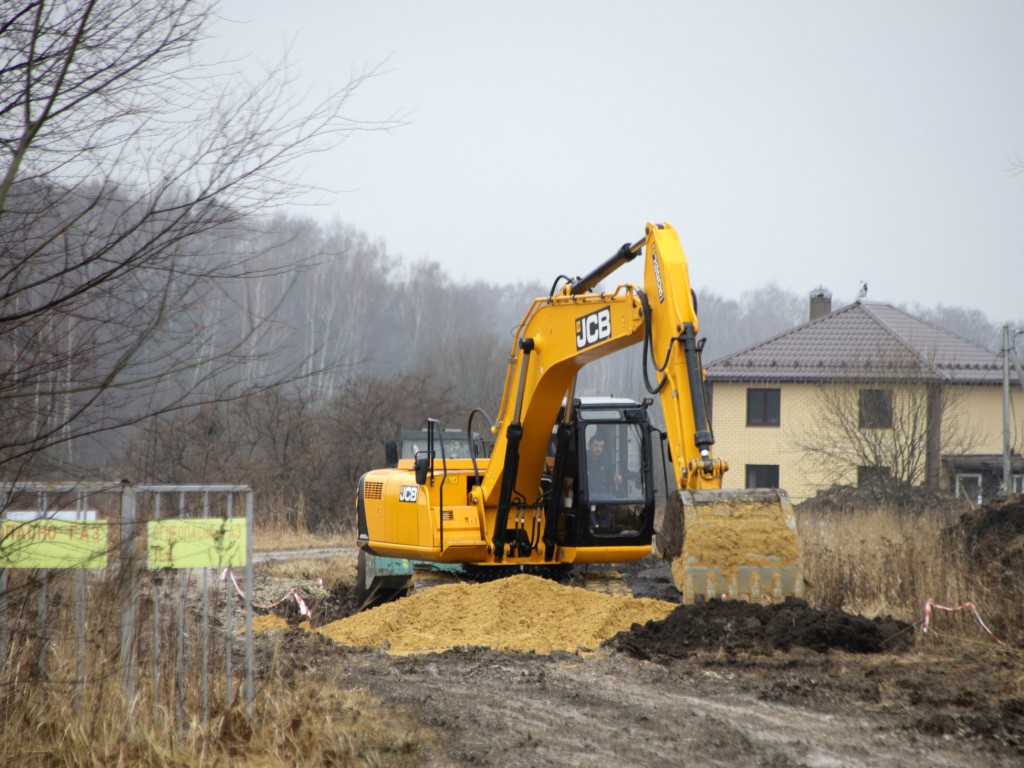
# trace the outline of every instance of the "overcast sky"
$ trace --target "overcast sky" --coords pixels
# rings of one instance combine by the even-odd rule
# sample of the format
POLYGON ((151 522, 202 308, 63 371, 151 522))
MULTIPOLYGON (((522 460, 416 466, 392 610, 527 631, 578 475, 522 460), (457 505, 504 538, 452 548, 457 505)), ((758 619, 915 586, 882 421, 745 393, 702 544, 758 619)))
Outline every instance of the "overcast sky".
MULTIPOLYGON (((293 209, 323 221, 339 219, 383 241, 406 261, 435 260, 459 281, 553 281, 558 274, 583 275, 626 242, 642 238, 645 221, 669 221, 679 230, 694 285, 734 299, 771 283, 804 294, 823 285, 841 302, 855 299, 860 280, 869 284, 868 299, 901 304, 961 306, 982 311, 994 322, 1024 319, 1024 174, 1012 171, 1024 158, 1024 2, 905 0, 878 2, 644 2, 300 0, 224 0, 210 45, 220 54, 251 57, 253 64, 275 62, 288 45, 297 87, 319 94, 348 80, 353 70, 386 61, 385 74, 364 84, 349 104, 349 116, 370 121, 404 111, 409 123, 389 133, 358 134, 302 169, 303 181, 340 191, 328 205, 293 209)), ((633 265, 610 282, 641 279, 633 265)))

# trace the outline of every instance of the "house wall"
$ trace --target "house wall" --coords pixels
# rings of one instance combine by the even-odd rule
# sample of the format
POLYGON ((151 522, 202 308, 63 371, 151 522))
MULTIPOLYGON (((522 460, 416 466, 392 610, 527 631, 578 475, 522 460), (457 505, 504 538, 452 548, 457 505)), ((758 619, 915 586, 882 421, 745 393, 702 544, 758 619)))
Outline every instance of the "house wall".
POLYGON ((715 438, 715 455, 726 460, 730 467, 724 477, 723 488, 745 488, 745 464, 779 465, 779 483, 789 494, 793 502, 797 503, 814 494, 824 483, 824 474, 813 465, 807 466, 803 452, 798 446, 799 438, 812 429, 814 421, 813 410, 818 401, 817 388, 811 385, 793 384, 715 382, 713 392, 713 430, 715 438), (746 427, 746 392, 749 387, 780 389, 780 427, 746 427))
MULTIPOLYGON (((986 387, 954 387, 952 397, 947 413, 953 420, 951 430, 962 430, 969 446, 967 450, 959 451, 951 447, 949 451, 970 454, 1001 454, 1003 449, 1003 415, 1002 390, 1000 386, 986 387)), ((1024 452, 1024 392, 1018 386, 1011 391, 1010 425, 1011 450, 1019 454, 1024 452)), ((944 428, 945 433, 951 431, 944 428)))
MULTIPOLYGON (((745 486, 745 465, 750 464, 779 465, 779 486, 786 489, 794 503, 799 503, 832 484, 834 479, 826 467, 805 454, 799 445, 807 442, 808 435, 820 434, 821 385, 761 382, 755 384, 716 381, 713 386, 713 428, 715 439, 714 454, 728 462, 730 468, 724 477, 723 488, 741 488, 745 486), (746 392, 750 387, 780 389, 780 425, 776 427, 746 427, 746 392)), ((943 419, 943 452, 982 454, 1002 453, 1002 394, 1000 386, 980 387, 963 386, 952 389, 943 419)), ((1011 434, 1017 437, 1011 444, 1018 453, 1024 448, 1024 394, 1019 388, 1012 392, 1011 434)), ((852 468, 839 482, 856 484, 856 470, 852 468)))

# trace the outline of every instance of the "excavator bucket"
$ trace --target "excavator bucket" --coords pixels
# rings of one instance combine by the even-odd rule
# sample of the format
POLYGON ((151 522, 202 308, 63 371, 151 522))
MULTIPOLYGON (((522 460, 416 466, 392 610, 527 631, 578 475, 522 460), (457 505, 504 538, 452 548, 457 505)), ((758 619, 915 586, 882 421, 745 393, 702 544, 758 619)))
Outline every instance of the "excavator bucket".
POLYGON ((776 603, 788 596, 803 597, 804 587, 802 558, 797 536, 795 514, 786 491, 778 489, 749 489, 745 490, 708 490, 680 491, 670 494, 661 531, 658 535, 657 548, 664 559, 670 560, 674 583, 683 596, 684 604, 714 597, 776 603))

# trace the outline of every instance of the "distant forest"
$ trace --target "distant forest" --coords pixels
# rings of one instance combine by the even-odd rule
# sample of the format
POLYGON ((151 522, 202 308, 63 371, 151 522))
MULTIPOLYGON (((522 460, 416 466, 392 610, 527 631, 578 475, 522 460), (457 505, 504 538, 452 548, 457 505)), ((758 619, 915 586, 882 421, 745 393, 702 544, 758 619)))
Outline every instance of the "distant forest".
MULTIPOLYGON (((247 249, 265 254, 270 264, 302 264, 259 292, 264 304, 282 303, 281 324, 294 332, 292 353, 303 360, 309 372, 319 370, 306 385, 329 396, 352 369, 389 375, 428 370, 447 373, 461 391, 459 380, 481 380, 481 386, 465 395, 486 396, 489 368, 497 362, 503 376, 504 360, 515 329, 533 298, 547 296, 555 274, 538 276, 535 281, 507 285, 453 281, 438 263, 427 260, 408 263, 388 253, 384 241, 374 242, 357 229, 341 223, 323 225, 311 220, 281 216, 267 222, 253 232, 247 249)), ((809 295, 790 292, 771 284, 730 299, 708 286, 695 286, 706 363, 767 339, 809 320, 809 295)), ((1001 329, 976 308, 900 306, 904 310, 994 351, 999 350, 1001 329)), ((594 384, 626 391, 631 383, 626 379, 594 384)), ((850 303, 836 296, 833 310, 850 303)), ((614 287, 614 273, 605 287, 614 287)))
MULTIPOLYGON (((445 426, 462 428, 472 407, 496 413, 515 329, 532 300, 549 292, 548 276, 515 285, 455 282, 435 261, 406 262, 353 226, 286 215, 238 220, 188 235, 187 244, 155 270, 140 270, 82 302, 57 303, 31 320, 6 323, 0 336, 8 362, 3 403, 11 417, 1 462, 7 478, 127 477, 140 482, 245 482, 259 487, 276 508, 294 514, 300 499, 306 521, 314 527, 347 520, 346 508, 359 475, 381 461, 383 445, 403 427, 422 425, 427 417, 440 418, 445 426)), ((696 288, 706 363, 807 321, 810 299, 771 285, 733 300, 700 285, 696 288)), ((579 393, 643 397, 640 346, 589 365, 581 375, 579 393)), ((910 312, 989 348, 998 349, 1001 330, 976 309, 914 306, 910 312)), ((21 293, 19 301, 48 296, 45 282, 21 293)), ((68 230, 61 247, 75 249, 75 233, 68 230)), ((116 215, 131 209, 132 201, 122 199, 116 215)))
MULTIPOLYGON (((254 293, 265 306, 281 305, 280 325, 289 329, 291 353, 302 359, 309 373, 318 370, 307 385, 329 395, 354 367, 377 374, 399 374, 416 370, 457 371, 461 377, 478 378, 492 359, 488 350, 497 349, 501 367, 514 330, 533 298, 546 296, 555 275, 538 275, 535 281, 507 285, 453 281, 438 263, 427 260, 408 263, 388 253, 384 240, 374 242, 356 228, 340 223, 325 225, 306 219, 279 215, 249 233, 246 250, 263 254, 269 269, 292 263, 296 268, 278 276, 254 293)), ((696 286, 702 337, 706 338, 705 359, 707 363, 764 340, 809 320, 809 294, 796 294, 771 284, 730 299, 708 286, 696 286)), ((1002 330, 978 309, 942 306, 928 307, 899 305, 901 309, 997 352, 1002 330)), ((850 302, 837 296, 832 305, 835 310, 850 302)), ((614 273, 607 287, 614 286, 614 273)))

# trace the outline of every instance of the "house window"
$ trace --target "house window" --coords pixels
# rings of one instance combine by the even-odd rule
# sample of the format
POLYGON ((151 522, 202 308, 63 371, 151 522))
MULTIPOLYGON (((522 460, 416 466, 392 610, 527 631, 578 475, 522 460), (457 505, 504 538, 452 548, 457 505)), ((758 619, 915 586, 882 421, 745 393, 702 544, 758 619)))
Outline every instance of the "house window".
POLYGON ((746 488, 779 488, 779 465, 755 465, 749 464, 745 466, 746 480, 746 488))
POLYGON ((982 475, 973 473, 964 473, 955 475, 955 496, 959 498, 965 498, 976 504, 982 504, 982 475))
POLYGON ((780 426, 780 389, 747 389, 747 426, 780 426))
POLYGON ((874 466, 859 466, 857 469, 857 487, 874 487, 883 486, 889 479, 891 475, 891 471, 888 467, 874 466))
POLYGON ((859 390, 859 428, 864 429, 890 429, 893 425, 893 395, 892 390, 871 389, 859 390))
POLYGON ((1018 494, 1024 493, 1024 475, 1017 474, 1011 476, 1011 493, 1018 494))

